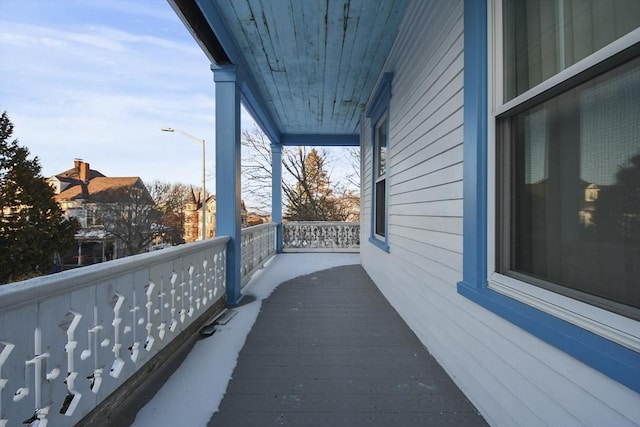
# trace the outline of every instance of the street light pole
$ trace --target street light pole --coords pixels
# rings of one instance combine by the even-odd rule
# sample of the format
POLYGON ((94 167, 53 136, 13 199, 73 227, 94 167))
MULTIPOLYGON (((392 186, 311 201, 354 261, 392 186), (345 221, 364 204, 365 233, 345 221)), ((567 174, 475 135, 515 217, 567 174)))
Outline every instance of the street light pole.
POLYGON ((201 196, 202 204, 202 210, 201 239, 204 240, 206 239, 206 191, 205 166, 205 139, 200 139, 182 130, 169 127, 164 127, 166 128, 161 128, 161 131, 170 132, 176 132, 180 133, 190 139, 194 140, 202 145, 202 198, 201 196))

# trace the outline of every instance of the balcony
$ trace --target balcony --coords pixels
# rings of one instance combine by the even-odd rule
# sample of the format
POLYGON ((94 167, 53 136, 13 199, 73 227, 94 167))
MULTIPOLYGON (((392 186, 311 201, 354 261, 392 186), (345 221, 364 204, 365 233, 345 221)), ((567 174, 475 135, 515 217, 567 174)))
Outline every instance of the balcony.
MULTIPOLYGON (((76 425, 127 425, 164 380, 175 370, 175 374, 138 414, 135 425, 204 425, 216 410, 212 425, 253 425, 284 422, 297 426, 305 418, 309 425, 326 425, 326 421, 356 425, 370 419, 374 425, 444 422, 483 425, 482 419, 397 315, 358 264, 359 255, 342 253, 310 254, 276 254, 276 224, 246 228, 242 233, 243 302, 214 325, 214 337, 196 343, 201 328, 225 310, 227 237, 216 238, 0 287, 0 426, 26 425, 48 427, 76 425)), ((284 248, 299 250, 303 241, 307 250, 355 251, 354 225, 313 223, 284 225, 283 236, 298 236, 290 248, 286 238, 284 248)))

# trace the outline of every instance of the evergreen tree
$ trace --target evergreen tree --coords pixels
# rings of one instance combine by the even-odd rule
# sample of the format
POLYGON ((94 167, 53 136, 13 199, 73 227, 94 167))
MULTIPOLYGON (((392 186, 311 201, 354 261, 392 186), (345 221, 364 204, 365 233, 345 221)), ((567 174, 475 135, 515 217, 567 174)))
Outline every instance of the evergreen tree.
POLYGON ((308 153, 302 148, 298 148, 296 153, 288 153, 283 167, 295 178, 294 186, 284 186, 285 195, 287 199, 286 215, 290 221, 339 221, 343 218, 337 218, 336 199, 330 186, 330 181, 325 166, 325 156, 314 148, 308 153))
POLYGON ((61 208, 54 199, 53 189, 46 183, 41 175, 41 168, 38 158, 29 159, 29 149, 18 145, 18 139, 10 140, 13 134, 13 125, 5 110, 0 117, 0 284, 49 273, 53 270, 55 252, 61 252, 73 246, 74 235, 77 230, 77 222, 63 220, 61 208))

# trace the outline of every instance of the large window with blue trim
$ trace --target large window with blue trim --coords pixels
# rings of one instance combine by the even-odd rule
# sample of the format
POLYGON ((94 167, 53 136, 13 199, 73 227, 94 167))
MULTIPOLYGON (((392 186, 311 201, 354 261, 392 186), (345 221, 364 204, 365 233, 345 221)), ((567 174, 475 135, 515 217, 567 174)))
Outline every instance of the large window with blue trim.
POLYGON ((503 77, 496 87, 497 110, 504 109, 496 115, 496 226, 495 281, 499 283, 502 275, 638 320, 640 315, 640 220, 640 44, 634 44, 620 51, 608 49, 610 44, 636 30, 640 19, 640 2, 625 0, 611 1, 611 7, 603 8, 601 2, 505 0, 503 4, 502 23, 502 41, 503 77), (570 67, 597 52, 601 55, 591 65, 576 73, 570 72, 570 67))
POLYGON ((528 0, 488 0, 485 6, 474 0, 465 0, 465 116, 464 271, 459 293, 634 390, 640 391, 640 266, 640 119, 640 2, 633 0, 528 0))

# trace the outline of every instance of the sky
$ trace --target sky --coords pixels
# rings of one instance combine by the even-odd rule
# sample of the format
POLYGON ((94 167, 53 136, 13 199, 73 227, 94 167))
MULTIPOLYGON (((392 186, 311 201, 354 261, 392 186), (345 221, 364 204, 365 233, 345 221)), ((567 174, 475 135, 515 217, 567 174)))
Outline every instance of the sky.
POLYGON ((248 304, 235 308, 236 314, 226 325, 218 325, 215 333, 211 337, 198 341, 187 357, 159 391, 138 413, 132 427, 161 427, 186 426, 193 427, 206 426, 212 415, 217 412, 238 359, 239 353, 259 314, 262 302, 274 291, 279 284, 291 279, 318 271, 343 265, 359 264, 359 254, 321 254, 308 253, 278 255, 270 260, 265 267, 257 272, 243 290, 243 294, 254 295, 256 299, 248 304))
MULTIPOLYGON (((14 137, 40 159, 43 177, 50 176, 72 168, 74 158, 80 158, 107 176, 140 176, 145 182, 157 179, 169 182, 182 182, 199 186, 201 182, 201 145, 181 134, 161 132, 162 127, 179 128, 207 143, 207 186, 214 189, 215 158, 214 141, 215 89, 209 61, 166 0, 0 0, 0 111, 6 111, 14 125, 14 137)), ((241 124, 245 127, 253 127, 251 117, 245 113, 241 124)))
MULTIPOLYGON (((208 59, 166 0, 0 0, 0 111, 6 111, 14 125, 14 137, 40 160, 43 176, 48 177, 72 168, 75 157, 88 162, 91 168, 111 177, 139 176, 147 183, 157 180, 173 183, 178 182, 200 187, 202 180, 202 157, 199 143, 179 133, 161 132, 161 128, 170 127, 182 130, 196 138, 206 140, 206 187, 210 193, 215 187, 215 88, 208 59)), ((344 159, 349 157, 339 148, 328 148, 329 172, 334 181, 344 181, 345 176, 353 173, 353 167, 344 159)), ((256 125, 243 108, 241 127, 251 130, 256 125)), ((249 208, 259 205, 246 200, 249 208)))

